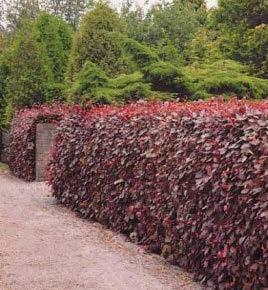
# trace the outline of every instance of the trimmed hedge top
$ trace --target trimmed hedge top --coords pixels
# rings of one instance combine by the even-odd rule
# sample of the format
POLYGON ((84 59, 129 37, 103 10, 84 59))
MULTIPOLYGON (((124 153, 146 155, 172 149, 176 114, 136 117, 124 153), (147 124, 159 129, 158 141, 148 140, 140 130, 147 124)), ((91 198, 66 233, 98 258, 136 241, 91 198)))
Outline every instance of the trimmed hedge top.
POLYGON ((268 286, 268 146, 268 102, 228 101, 212 101, 180 104, 172 103, 160 104, 156 103, 127 105, 122 108, 99 108, 87 113, 83 112, 69 115, 61 122, 52 152, 48 173, 48 178, 55 197, 61 202, 71 207, 85 217, 96 220, 115 230, 128 235, 131 240, 143 245, 153 252, 160 253, 169 260, 196 274, 198 280, 209 285, 213 285, 218 289, 260 289, 268 286))
POLYGON ((15 115, 11 125, 10 140, 10 156, 9 163, 11 172, 17 177, 21 178, 27 181, 31 181, 35 180, 35 149, 36 127, 36 123, 48 123, 57 122, 61 120, 65 115, 76 108, 65 105, 59 104, 49 105, 35 106, 31 108, 28 108, 17 111, 15 115))

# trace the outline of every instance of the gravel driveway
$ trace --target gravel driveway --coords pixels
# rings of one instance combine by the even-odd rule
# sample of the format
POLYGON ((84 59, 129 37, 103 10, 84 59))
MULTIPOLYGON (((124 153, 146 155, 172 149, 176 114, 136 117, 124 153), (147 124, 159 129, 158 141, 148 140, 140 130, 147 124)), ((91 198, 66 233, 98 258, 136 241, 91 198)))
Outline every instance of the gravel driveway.
POLYGON ((201 289, 201 287, 193 282, 190 276, 176 267, 166 264, 160 257, 144 253, 142 248, 125 241, 124 237, 108 230, 97 224, 77 218, 74 213, 56 204, 55 200, 50 196, 47 186, 43 183, 26 183, 10 176, 0 173, 0 290, 33 290, 68 289, 133 290, 201 289))

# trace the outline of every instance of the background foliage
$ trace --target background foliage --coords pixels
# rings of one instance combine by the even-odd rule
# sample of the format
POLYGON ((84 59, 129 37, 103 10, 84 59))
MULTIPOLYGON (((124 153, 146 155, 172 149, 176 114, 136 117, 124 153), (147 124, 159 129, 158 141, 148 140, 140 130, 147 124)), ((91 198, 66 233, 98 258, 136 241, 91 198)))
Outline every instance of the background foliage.
POLYGON ((84 103, 89 100, 99 103, 121 103, 135 101, 139 99, 182 100, 202 99, 217 95, 231 96, 236 95, 240 98, 267 98, 268 50, 267 1, 263 0, 219 1, 217 9, 208 10, 203 0, 159 2, 145 10, 129 0, 124 1, 118 12, 105 2, 71 1, 1 0, 2 10, 0 16, 0 123, 8 127, 16 108, 55 101, 84 103))

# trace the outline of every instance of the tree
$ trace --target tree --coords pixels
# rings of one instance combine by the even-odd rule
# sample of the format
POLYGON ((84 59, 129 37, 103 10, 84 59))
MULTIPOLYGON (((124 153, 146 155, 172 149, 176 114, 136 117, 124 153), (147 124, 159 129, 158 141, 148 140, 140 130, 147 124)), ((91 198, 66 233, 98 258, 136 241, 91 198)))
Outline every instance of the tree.
POLYGON ((14 110, 19 107, 28 106, 38 103, 42 103, 46 101, 46 88, 49 82, 53 79, 51 70, 49 66, 49 60, 43 46, 41 46, 36 39, 35 35, 33 32, 33 23, 24 19, 21 23, 20 28, 15 35, 10 46, 6 51, 4 57, 8 67, 8 73, 5 86, 5 102, 7 105, 5 111, 5 120, 7 123, 11 120, 14 110))
POLYGON ((49 12, 48 13, 62 18, 68 22, 73 28, 77 28, 80 21, 81 16, 92 6, 94 0, 0 0, 0 5, 1 9, 0 14, 1 19, 0 23, 9 31, 12 31, 17 28, 22 18, 35 19, 41 11, 49 12))
POLYGON ((175 0, 176 3, 184 5, 189 5, 194 9, 197 11, 199 10, 203 10, 204 13, 206 9, 206 1, 204 0, 175 0))
POLYGON ((81 25, 75 36, 71 56, 71 60, 69 68, 69 78, 73 79, 74 74, 78 73, 87 61, 94 63, 104 70, 108 75, 112 76, 117 74, 124 70, 124 65, 123 52, 120 43, 120 37, 125 34, 125 27, 124 23, 120 18, 118 14, 106 4, 101 3, 96 5, 95 9, 87 13, 82 20, 81 25))
POLYGON ((219 0, 218 10, 215 10, 214 21, 216 28, 220 30, 222 35, 222 50, 225 56, 245 63, 251 66, 253 72, 259 75, 266 77, 268 76, 268 24, 268 2, 265 0, 242 0, 238 1, 232 0, 219 0))
POLYGON ((67 23, 60 18, 46 13, 41 13, 38 17, 34 24, 35 31, 38 42, 44 47, 48 57, 53 74, 55 82, 62 82, 64 79, 64 75, 66 71, 70 51, 72 42, 72 30, 67 23))
POLYGON ((246 39, 244 45, 244 52, 242 56, 242 60, 247 63, 251 66, 252 70, 255 74, 263 77, 268 78, 268 25, 263 24, 258 26, 253 29, 249 29, 247 32, 246 39))
POLYGON ((171 44, 181 53, 186 49, 189 43, 200 26, 205 23, 205 12, 201 4, 200 9, 194 1, 194 3, 187 1, 175 1, 168 3, 164 2, 160 4, 155 5, 148 13, 145 19, 145 26, 147 27, 144 39, 148 44, 156 46, 170 45, 171 44))
POLYGON ((129 37, 135 39, 136 41, 143 42, 145 39, 146 28, 145 21, 145 12, 143 8, 134 4, 134 2, 130 0, 125 0, 122 5, 121 10, 121 16, 124 20, 127 26, 127 32, 129 37))
POLYGON ((44 0, 42 1, 41 2, 41 7, 45 10, 52 14, 60 17, 67 21, 73 28, 77 28, 80 21, 81 16, 90 8, 91 8, 93 4, 93 0, 44 0))
POLYGON ((218 4, 218 8, 216 12, 217 20, 218 22, 230 27, 239 26, 241 25, 248 28, 253 28, 262 24, 267 24, 268 20, 268 4, 267 0, 242 0, 238 1, 234 0, 219 0, 218 4))
POLYGON ((0 56, 2 54, 6 45, 6 38, 4 34, 0 32, 0 56))
POLYGON ((187 59, 190 63, 195 63, 193 62, 201 63, 206 62, 211 63, 223 58, 223 56, 220 49, 220 41, 221 41, 220 37, 216 31, 207 27, 201 27, 197 32, 194 37, 190 43, 186 53, 187 59))
POLYGON ((5 92, 7 77, 9 73, 9 68, 6 59, 2 53, 0 56, 0 126, 2 125, 4 112, 5 106, 5 102, 4 98, 5 96, 5 92))
POLYGON ((35 19, 40 11, 40 8, 38 0, 0 0, 0 4, 2 12, 1 17, 1 21, 5 27, 5 29, 9 31, 13 31, 15 29, 20 25, 21 19, 35 19))

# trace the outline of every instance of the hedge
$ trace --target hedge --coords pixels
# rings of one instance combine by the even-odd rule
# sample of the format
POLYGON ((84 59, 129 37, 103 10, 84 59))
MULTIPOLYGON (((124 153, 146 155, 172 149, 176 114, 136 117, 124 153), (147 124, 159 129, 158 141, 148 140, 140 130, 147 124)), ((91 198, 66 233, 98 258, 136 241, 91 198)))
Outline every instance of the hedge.
POLYGON ((227 102, 213 100, 208 102, 185 103, 145 104, 127 105, 120 109, 100 108, 86 114, 79 113, 70 115, 61 122, 51 154, 51 158, 47 174, 54 196, 62 203, 70 207, 86 218, 95 220, 114 230, 128 235, 131 240, 144 246, 150 251, 161 254, 170 261, 195 274, 196 280, 219 289, 259 289, 268 287, 268 148, 268 102, 257 103, 234 100, 227 102))
POLYGON ((4 130, 0 129, 0 162, 1 160, 1 156, 3 149, 3 144, 2 140, 3 136, 3 131, 4 130))
POLYGON ((27 108, 17 111, 12 121, 10 134, 9 163, 11 172, 17 177, 21 178, 27 181, 31 181, 35 180, 35 149, 36 127, 36 123, 51 123, 60 121, 71 109, 72 107, 66 105, 58 104, 54 104, 50 105, 43 105, 35 106, 31 108, 27 108))

